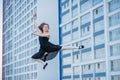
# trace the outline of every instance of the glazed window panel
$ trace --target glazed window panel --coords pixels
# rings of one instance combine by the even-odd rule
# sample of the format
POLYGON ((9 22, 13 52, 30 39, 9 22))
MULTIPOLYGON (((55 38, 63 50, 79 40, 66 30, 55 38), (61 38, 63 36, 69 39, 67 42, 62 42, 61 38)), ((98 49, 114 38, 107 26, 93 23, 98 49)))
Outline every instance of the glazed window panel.
POLYGON ((72 17, 76 17, 78 14, 78 7, 77 7, 73 9, 72 10, 72 17))
POLYGON ((94 42, 95 46, 98 45, 106 43, 105 42, 104 34, 100 34, 102 35, 95 36, 95 41, 94 42))
POLYGON ((110 62, 111 64, 111 71, 120 71, 120 64, 119 66, 120 62, 120 59, 116 59, 118 60, 114 60, 110 62))
POLYGON ((104 0, 92 0, 94 6, 102 2, 104 0))
POLYGON ((78 66, 74 66, 73 69, 73 75, 79 75, 80 73, 80 67, 78 66))
POLYGON ((90 35, 90 25, 88 26, 82 27, 81 30, 81 37, 83 37, 89 35, 90 35))
POLYGON ((105 52, 105 48, 100 48, 102 49, 96 49, 95 52, 95 59, 105 58, 106 54, 105 52))
POLYGON ((63 59, 63 65, 71 64, 72 62, 72 61, 71 57, 66 57, 64 58, 63 59))
POLYGON ((63 23, 67 21, 69 21, 70 17, 70 13, 69 12, 67 13, 66 14, 61 16, 61 23, 63 23))
POLYGON ((80 61, 80 55, 78 51, 78 54, 74 54, 73 57, 73 63, 79 63, 80 61))
POLYGON ((110 41, 120 40, 120 35, 117 34, 120 34, 120 28, 119 28, 117 29, 116 29, 112 31, 110 31, 109 35, 110 33, 110 41))
POLYGON ((115 11, 116 10, 120 8, 120 0, 112 0, 108 3, 109 7, 109 12, 115 11))
POLYGON ((79 31, 78 30, 72 33, 72 40, 75 40, 79 38, 79 33, 78 35, 79 31))
POLYGON ((112 45, 110 47, 110 52, 111 56, 119 56, 120 54, 120 43, 112 45))
POLYGON ((91 51, 83 53, 82 54, 82 62, 84 62, 92 60, 93 59, 92 55, 93 56, 91 52, 91 51))
MULTIPOLYGON (((86 0, 84 3, 80 4, 80 11, 81 13, 85 11, 86 11, 92 7, 92 1, 90 0, 86 0)), ((84 1, 80 1, 80 3, 82 2, 84 1)))
POLYGON ((99 73, 107 71, 106 70, 106 66, 105 62, 99 62, 101 63, 96 63, 95 65, 95 69, 96 73, 99 73))
POLYGON ((90 22, 91 17, 90 19, 90 13, 88 13, 84 15, 80 18, 81 22, 80 20, 82 26, 84 24, 90 22))
POLYGON ((102 20, 100 21, 99 21, 93 24, 94 26, 94 32, 96 32, 100 31, 104 29, 104 21, 102 20))
POLYGON ((109 17, 109 25, 110 27, 115 26, 120 24, 120 12, 118 13, 117 13, 109 17))
POLYGON ((87 65, 83 65, 82 68, 83 73, 81 74, 89 74, 93 73, 94 69, 94 65, 93 64, 89 64, 87 65))
POLYGON ((71 24, 70 23, 66 25, 62 27, 61 26, 62 31, 62 35, 63 34, 71 30, 71 24))
POLYGON ((63 71, 63 76, 67 76, 72 74, 72 69, 70 68, 64 68, 63 71))
POLYGON ((84 44, 84 50, 86 48, 90 48, 91 46, 91 38, 88 38, 86 39, 82 41, 81 42, 83 46, 84 44))
POLYGON ((102 6, 98 8, 93 11, 94 19, 99 17, 103 15, 103 6, 102 6))
POLYGON ((111 80, 120 80, 120 75, 113 75, 112 77, 111 75, 111 80))

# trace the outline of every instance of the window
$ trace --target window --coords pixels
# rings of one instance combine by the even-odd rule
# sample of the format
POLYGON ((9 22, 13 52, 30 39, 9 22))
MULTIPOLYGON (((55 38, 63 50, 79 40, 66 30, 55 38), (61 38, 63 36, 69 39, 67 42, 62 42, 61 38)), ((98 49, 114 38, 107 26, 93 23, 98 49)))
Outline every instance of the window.
POLYGON ((116 56, 120 55, 120 43, 112 45, 110 47, 110 52, 111 56, 116 56))
MULTIPOLYGON (((94 19, 99 17, 103 15, 103 6, 102 6, 98 8, 93 11, 94 19)), ((97 1, 98 0, 96 0, 96 1, 97 1)))
POLYGON ((82 25, 86 23, 90 22, 90 13, 86 13, 88 14, 83 15, 80 20, 81 20, 80 23, 81 21, 81 25, 82 25))
POLYGON ((93 24, 94 26, 94 32, 96 32, 100 31, 104 29, 104 24, 103 20, 101 20, 93 24))
POLYGON ((89 61, 93 59, 91 51, 87 51, 89 52, 82 53, 82 57, 80 58, 82 58, 82 62, 84 62, 89 61), (88 56, 89 56, 89 57, 88 58, 88 56))
POLYGON ((81 2, 80 0, 80 11, 81 13, 91 8, 92 6, 91 0, 85 0, 87 1, 82 0, 81 2))
POLYGON ((71 41, 71 23, 68 24, 62 27, 62 43, 68 42, 71 41))
POLYGON ((83 74, 89 74, 93 73, 94 67, 94 65, 93 64, 89 64, 87 65, 83 65, 82 68, 83 74))
POLYGON ((117 34, 120 34, 120 28, 119 28, 117 29, 116 29, 112 31, 110 31, 109 35, 110 33, 110 41, 120 40, 120 35, 117 34))
POLYGON ((70 68, 64 68, 63 71, 63 76, 67 76, 72 74, 72 69, 70 68))
POLYGON ((73 6, 77 4, 78 2, 78 0, 72 0, 72 4, 73 6))
POLYGON ((95 80, 106 80, 106 77, 102 76, 98 77, 96 77, 95 80))
POLYGON ((64 58, 63 59, 63 65, 71 64, 72 62, 72 61, 71 57, 66 57, 64 58))
POLYGON ((107 63, 103 62, 99 62, 101 63, 96 63, 95 66, 95 73, 99 73, 106 72, 106 65, 105 64, 107 63))
POLYGON ((80 67, 79 66, 75 66, 74 68, 73 66, 73 75, 79 75, 80 73, 80 67))
POLYGON ((85 36, 89 34, 90 34, 90 13, 86 13, 88 14, 83 15, 80 20, 82 21, 80 21, 81 23, 81 36, 85 36))
POLYGON ((109 17, 109 25, 110 27, 113 26, 120 24, 120 12, 118 13, 117 13, 109 17))
POLYGON ((100 48, 102 49, 96 49, 95 52, 95 59, 105 58, 106 54, 105 52, 105 48, 100 48))
POLYGON ((81 36, 83 37, 89 35, 90 35, 90 26, 85 26, 87 27, 82 27, 81 30, 81 36))
POLYGON ((111 71, 120 71, 120 64, 119 66, 120 62, 120 59, 115 60, 111 61, 111 71))
POLYGON ((87 38, 89 39, 86 39, 81 42, 82 44, 83 46, 84 44, 84 49, 87 48, 91 48, 91 38, 87 38))
POLYGON ((104 34, 99 35, 95 36, 95 38, 94 42, 95 46, 98 45, 105 43, 105 41, 104 34))
POLYGON ((111 78, 111 80, 120 80, 120 75, 113 75, 111 78))
POLYGON ((36 5, 37 1, 38 0, 34 0, 34 5, 36 5))
POLYGON ((78 50, 78 54, 73 55, 73 62, 75 63, 79 63, 80 61, 80 55, 78 50))
POLYGON ((78 6, 76 5, 77 6, 72 6, 72 17, 76 17, 78 14, 78 6))
POLYGON ((74 40, 79 38, 79 33, 78 30, 79 32, 78 28, 79 24, 78 26, 78 19, 77 19, 73 21, 72 24, 72 39, 74 40))
POLYGON ((61 16, 61 22, 63 23, 69 20, 70 18, 70 13, 69 8, 68 10, 62 13, 61 16))
POLYGON ((104 0, 92 0, 94 6, 95 5, 96 5, 103 1, 104 0))
POLYGON ((69 9, 69 1, 71 0, 68 0, 63 3, 61 5, 62 12, 64 12, 69 9))
POLYGON ((109 2, 108 6, 109 4, 109 12, 115 11, 115 10, 120 8, 120 0, 111 0, 111 2, 109 2))

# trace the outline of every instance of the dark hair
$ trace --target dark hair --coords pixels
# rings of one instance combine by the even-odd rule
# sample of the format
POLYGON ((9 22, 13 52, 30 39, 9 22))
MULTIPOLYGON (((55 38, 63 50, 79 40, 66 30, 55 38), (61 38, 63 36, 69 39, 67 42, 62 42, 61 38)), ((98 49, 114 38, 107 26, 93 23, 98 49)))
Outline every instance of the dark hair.
POLYGON ((45 23, 42 23, 38 26, 39 28, 43 33, 43 29, 44 25, 48 25, 48 29, 49 28, 49 24, 45 23))

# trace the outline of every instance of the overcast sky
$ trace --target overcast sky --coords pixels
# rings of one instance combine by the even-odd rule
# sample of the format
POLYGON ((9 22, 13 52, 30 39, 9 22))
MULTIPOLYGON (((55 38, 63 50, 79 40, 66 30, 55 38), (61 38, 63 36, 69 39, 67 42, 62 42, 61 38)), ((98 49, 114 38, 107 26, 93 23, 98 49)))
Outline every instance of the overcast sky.
POLYGON ((1 79, 2 75, 1 76, 2 73, 2 0, 0 0, 0 80, 3 80, 1 79))

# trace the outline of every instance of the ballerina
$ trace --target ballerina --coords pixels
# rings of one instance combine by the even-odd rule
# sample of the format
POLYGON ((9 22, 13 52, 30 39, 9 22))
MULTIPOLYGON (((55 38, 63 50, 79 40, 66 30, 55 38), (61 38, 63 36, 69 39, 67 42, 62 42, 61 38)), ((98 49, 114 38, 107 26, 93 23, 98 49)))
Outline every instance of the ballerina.
POLYGON ((66 50, 77 49, 81 49, 85 47, 83 45, 76 47, 70 46, 66 46, 56 45, 50 42, 49 41, 50 36, 49 31, 49 25, 46 23, 41 23, 40 26, 37 25, 35 17, 36 17, 36 14, 34 14, 33 17, 34 21, 34 25, 37 31, 37 33, 33 31, 32 34, 37 35, 39 39, 40 47, 39 52, 38 52, 32 56, 32 59, 39 59, 40 62, 44 65, 43 68, 44 70, 48 64, 48 63, 44 61, 48 60, 53 59, 57 54, 59 50, 66 50), (54 54, 50 56, 49 55, 49 54, 54 54))

